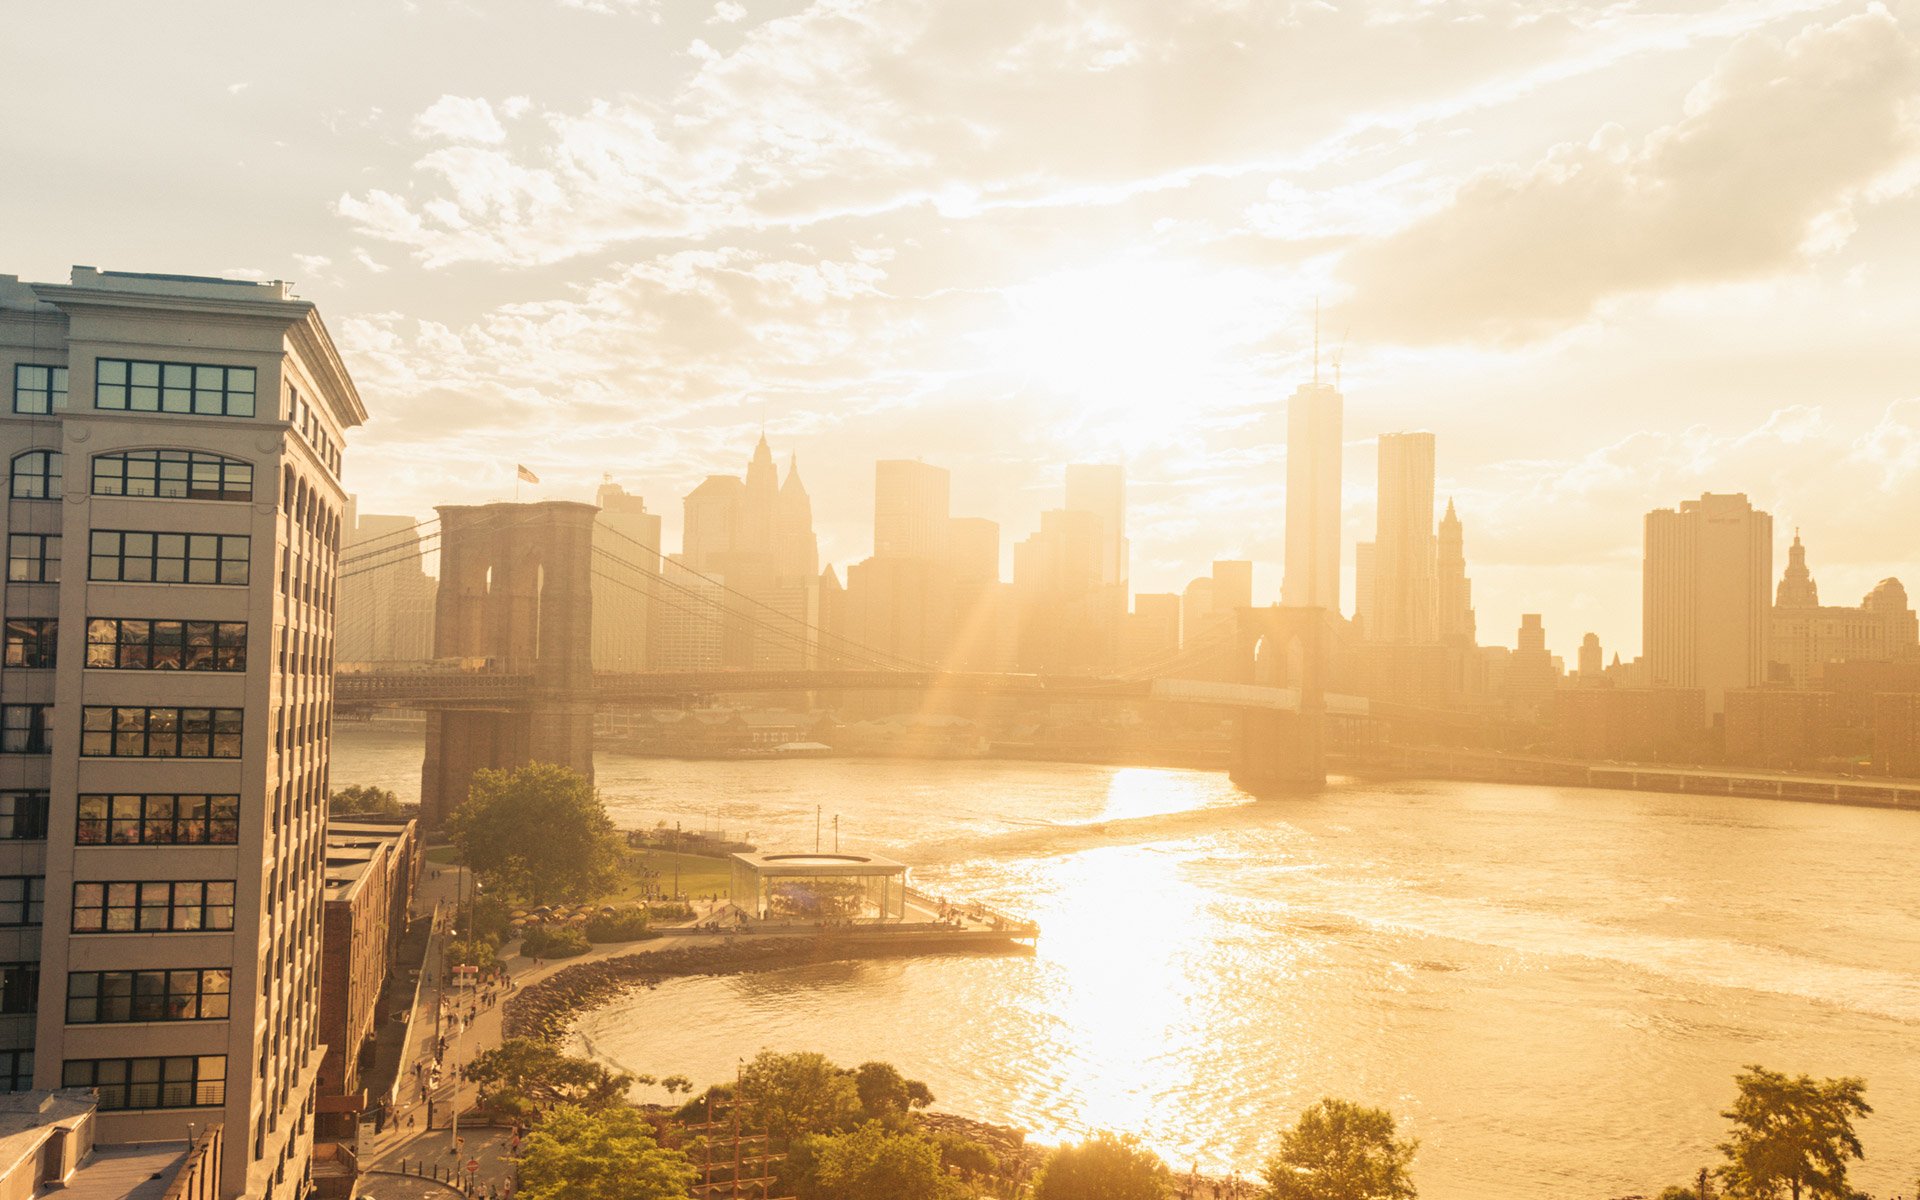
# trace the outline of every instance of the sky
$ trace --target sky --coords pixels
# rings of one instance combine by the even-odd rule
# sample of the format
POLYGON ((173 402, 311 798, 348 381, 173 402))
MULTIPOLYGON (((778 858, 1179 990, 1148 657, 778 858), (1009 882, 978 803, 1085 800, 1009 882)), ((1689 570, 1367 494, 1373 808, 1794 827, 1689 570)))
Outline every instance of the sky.
POLYGON ((1216 558, 1255 559, 1257 600, 1277 600, 1284 522, 1285 398, 1319 366, 1346 394, 1347 603, 1353 542, 1372 536, 1374 437, 1413 428, 1437 434, 1440 505, 1452 497, 1464 523, 1482 642, 1511 644, 1521 612, 1544 613, 1550 647, 1569 656, 1588 630, 1630 659, 1639 650, 1641 515, 1708 491, 1742 491, 1776 518, 1776 569, 1797 526, 1825 603, 1852 603, 1888 574, 1920 586, 1920 4, 1386 0, 1361 4, 1243 0, 374 0, 153 5, 110 2, 22 8, 0 45, 11 116, 0 124, 0 273, 62 281, 71 266, 288 279, 321 309, 372 415, 350 440, 345 481, 369 512, 508 498, 518 462, 541 475, 540 498, 586 499, 605 475, 646 497, 679 548, 680 498, 709 472, 740 472, 761 430, 809 486, 826 559, 840 566, 870 554, 874 459, 917 457, 953 470, 955 513, 999 519, 1008 548, 1058 504, 1067 461, 1125 463, 1136 591, 1178 590, 1216 558))

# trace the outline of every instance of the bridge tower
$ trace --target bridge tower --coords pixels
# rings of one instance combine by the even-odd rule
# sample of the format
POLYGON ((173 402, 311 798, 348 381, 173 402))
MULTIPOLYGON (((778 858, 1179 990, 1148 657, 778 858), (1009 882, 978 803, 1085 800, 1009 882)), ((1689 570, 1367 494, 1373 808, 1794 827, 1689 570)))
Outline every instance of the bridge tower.
POLYGON ((1236 784, 1252 792, 1320 788, 1326 781, 1326 701, 1328 668, 1335 641, 1336 616, 1324 608, 1278 607, 1239 609, 1239 651, 1234 658, 1244 674, 1237 682, 1298 690, 1298 712, 1241 709, 1229 775, 1236 784))
POLYGON ((592 777, 593 680, 591 663, 592 533, 597 507, 577 502, 503 503, 472 506, 440 506, 440 575, 433 650, 437 659, 486 660, 491 671, 531 677, 527 703, 496 707, 447 707, 428 710, 421 797, 423 825, 436 829, 465 798, 474 772, 482 768, 511 769, 536 761, 560 764, 592 777))

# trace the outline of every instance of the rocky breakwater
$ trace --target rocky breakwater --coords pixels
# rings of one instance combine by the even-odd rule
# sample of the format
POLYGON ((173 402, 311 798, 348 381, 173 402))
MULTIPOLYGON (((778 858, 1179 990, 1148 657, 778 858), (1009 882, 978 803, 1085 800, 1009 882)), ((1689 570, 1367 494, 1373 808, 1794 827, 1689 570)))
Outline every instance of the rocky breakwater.
POLYGON ((828 961, 897 957, 935 953, 1019 953, 1023 948, 1010 942, 1003 946, 977 943, 943 948, 919 939, 903 939, 895 944, 882 939, 784 937, 670 947, 571 965, 509 997, 502 1009, 503 1037, 558 1042, 578 1016, 612 1002, 635 988, 656 986, 669 978, 764 971, 828 961))

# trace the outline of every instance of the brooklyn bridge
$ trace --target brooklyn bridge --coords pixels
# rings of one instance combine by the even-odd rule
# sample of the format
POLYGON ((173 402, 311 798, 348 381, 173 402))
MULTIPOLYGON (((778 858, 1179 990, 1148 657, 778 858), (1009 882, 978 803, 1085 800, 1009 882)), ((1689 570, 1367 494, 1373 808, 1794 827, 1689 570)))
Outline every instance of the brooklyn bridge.
MULTIPOLYGON (((1216 638, 1119 676, 1065 676, 957 671, 907 660, 775 613, 733 603, 728 616, 755 624, 764 638, 805 643, 814 666, 805 669, 595 673, 591 659, 593 580, 613 578, 609 550, 594 546, 595 505, 550 501, 440 507, 427 535, 358 547, 340 561, 341 578, 412 564, 437 548, 439 566, 432 661, 337 675, 335 710, 344 714, 384 707, 421 710, 427 719, 421 791, 423 816, 435 825, 461 800, 475 771, 546 760, 592 775, 593 722, 596 709, 681 704, 718 694, 884 692, 1088 701, 1157 701, 1228 709, 1236 718, 1231 775, 1251 790, 1322 786, 1330 748, 1380 737, 1380 715, 1367 700, 1328 691, 1326 670, 1337 618, 1321 609, 1247 608, 1216 638), (1204 657, 1211 678, 1191 678, 1193 664, 1204 657)), ((692 589, 656 576, 632 590, 636 611, 644 601, 683 607, 716 606, 715 589, 692 589)))

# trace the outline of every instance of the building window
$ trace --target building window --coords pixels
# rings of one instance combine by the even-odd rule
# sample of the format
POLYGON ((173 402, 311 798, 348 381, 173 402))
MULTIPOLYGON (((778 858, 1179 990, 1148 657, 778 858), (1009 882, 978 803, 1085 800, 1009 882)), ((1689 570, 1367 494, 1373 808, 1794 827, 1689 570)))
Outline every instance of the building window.
POLYGON ((86 845, 237 844, 239 796, 235 795, 163 794, 83 794, 78 797, 76 843, 86 845))
POLYGON ((247 462, 198 451, 154 449, 98 454, 92 460, 92 491, 93 495, 240 501, 253 499, 253 466, 247 462))
POLYGON ((83 710, 81 755, 91 757, 187 758, 240 758, 243 709, 121 706, 86 706, 83 710))
POLYGON ((44 876, 0 876, 0 926, 15 927, 39 926, 42 922, 44 899, 44 876))
POLYGON ((60 579, 61 539, 58 534, 28 534, 14 533, 9 535, 8 580, 14 582, 57 583, 60 579))
POLYGON ((47 829, 48 792, 44 790, 0 791, 0 840, 45 840, 47 829))
POLYGON ((249 417, 255 414, 255 372, 253 368, 100 358, 96 364, 96 409, 249 417))
POLYGON ((88 623, 87 666, 93 668, 238 672, 245 670, 247 625, 243 622, 187 621, 110 618, 91 618, 88 623))
POLYGON ((234 918, 234 883, 230 881, 143 881, 135 882, 75 882, 72 926, 74 933, 177 932, 232 931, 234 918))
POLYGON ((52 618, 8 618, 5 623, 4 664, 8 667, 37 669, 52 668, 55 664, 55 653, 57 638, 57 620, 52 618))
POLYGON ((35 704, 0 704, 0 754, 49 754, 52 732, 52 706, 35 704))
POLYGON ((90 580, 120 582, 243 585, 248 582, 250 538, 244 535, 225 535, 96 530, 90 534, 90 580))
POLYGON ((135 1022, 223 1020, 229 1016, 230 970, 221 967, 208 969, 74 972, 69 975, 66 1021, 72 1024, 97 1024, 135 1022))
POLYGON ((63 1066, 62 1086, 96 1089, 99 1110, 157 1109, 219 1106, 225 1103, 226 1060, 224 1056, 67 1060, 63 1066))
POLYGON ((34 1052, 30 1050, 0 1051, 0 1092, 18 1092, 31 1090, 34 1070, 34 1052))
POLYGON ((0 1014, 17 1015, 36 1012, 39 983, 39 966, 37 962, 17 962, 0 964, 0 1014))
POLYGON ((59 499, 62 493, 62 455, 59 451, 32 450, 16 455, 11 461, 10 494, 13 499, 59 499))
POLYGON ((68 395, 68 367, 16 364, 14 374, 13 410, 17 413, 42 414, 65 409, 68 395))

